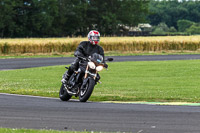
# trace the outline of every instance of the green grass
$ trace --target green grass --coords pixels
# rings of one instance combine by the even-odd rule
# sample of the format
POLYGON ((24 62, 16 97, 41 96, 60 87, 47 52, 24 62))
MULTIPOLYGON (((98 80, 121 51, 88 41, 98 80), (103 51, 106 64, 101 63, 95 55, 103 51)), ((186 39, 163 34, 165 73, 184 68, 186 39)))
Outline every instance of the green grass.
POLYGON ((63 131, 49 130, 39 130, 25 129, 12 129, 4 128, 0 128, 0 133, 92 133, 90 132, 84 132, 70 131, 63 131))
MULTIPOLYGON (((200 60, 185 60, 183 61, 154 61, 132 62, 125 62, 109 63, 109 70, 100 72, 102 84, 98 84, 95 88, 94 92, 89 100, 94 101, 138 101, 161 102, 169 102, 173 101, 180 102, 200 102, 200 83, 199 85, 200 77, 200 60)), ((45 96, 50 97, 58 97, 58 92, 61 84, 60 82, 62 75, 65 71, 64 66, 55 66, 51 67, 31 68, 27 69, 6 71, 0 71, 0 92, 33 95, 45 96)))

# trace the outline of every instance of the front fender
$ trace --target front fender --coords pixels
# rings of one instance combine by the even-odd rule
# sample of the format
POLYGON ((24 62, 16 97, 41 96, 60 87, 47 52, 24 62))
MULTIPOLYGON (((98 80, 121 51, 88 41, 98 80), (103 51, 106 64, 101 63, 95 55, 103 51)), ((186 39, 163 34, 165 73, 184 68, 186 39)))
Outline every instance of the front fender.
POLYGON ((79 100, 82 102, 86 102, 88 100, 92 93, 95 85, 95 82, 93 78, 88 77, 88 78, 85 79, 83 85, 81 86, 85 88, 81 88, 79 95, 79 100))
POLYGON ((90 80, 95 82, 96 81, 92 78, 94 77, 87 76, 89 77, 86 77, 83 81, 82 87, 86 87, 86 85, 89 79, 90 80))

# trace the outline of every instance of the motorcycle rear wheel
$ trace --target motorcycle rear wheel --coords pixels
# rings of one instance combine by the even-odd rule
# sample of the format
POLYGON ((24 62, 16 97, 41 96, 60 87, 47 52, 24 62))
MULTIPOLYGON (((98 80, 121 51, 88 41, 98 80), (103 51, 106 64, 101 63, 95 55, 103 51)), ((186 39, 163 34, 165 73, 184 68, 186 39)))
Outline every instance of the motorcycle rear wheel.
POLYGON ((83 90, 80 90, 79 97, 79 101, 82 102, 86 102, 90 97, 93 91, 95 84, 95 83, 94 79, 89 78, 86 84, 86 85, 85 89, 84 87, 83 90))
POLYGON ((59 93, 59 97, 62 101, 66 101, 70 100, 72 96, 68 94, 68 93, 65 88, 63 84, 62 83, 59 93))

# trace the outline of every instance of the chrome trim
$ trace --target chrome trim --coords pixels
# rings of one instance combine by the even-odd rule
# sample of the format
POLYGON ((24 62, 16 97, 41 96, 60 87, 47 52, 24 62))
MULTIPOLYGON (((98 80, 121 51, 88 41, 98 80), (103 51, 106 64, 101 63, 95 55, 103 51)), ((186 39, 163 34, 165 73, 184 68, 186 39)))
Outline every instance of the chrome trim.
POLYGON ((65 88, 68 94, 72 95, 76 95, 78 93, 74 93, 68 90, 66 86, 65 87, 65 88))
POLYGON ((98 75, 96 74, 94 74, 90 72, 87 70, 84 72, 87 73, 95 77, 98 75))

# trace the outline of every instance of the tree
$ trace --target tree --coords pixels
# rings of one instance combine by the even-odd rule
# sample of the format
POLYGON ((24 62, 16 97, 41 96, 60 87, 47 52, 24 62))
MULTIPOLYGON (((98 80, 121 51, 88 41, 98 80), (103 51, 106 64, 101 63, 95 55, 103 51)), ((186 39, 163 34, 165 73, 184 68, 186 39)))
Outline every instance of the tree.
POLYGON ((186 30, 187 33, 192 34, 200 34, 200 24, 196 23, 197 24, 194 24, 187 29, 186 30))
POLYGON ((168 32, 169 30, 168 26, 163 22, 162 22, 156 27, 158 27, 164 31, 164 32, 168 32))
POLYGON ((155 34, 163 35, 167 33, 165 32, 169 32, 169 28, 168 27, 165 23, 161 22, 161 23, 154 27, 154 29, 152 33, 155 34))
MULTIPOLYGON (((145 22, 145 14, 147 14, 148 10, 148 1, 144 1, 126 0, 114 0, 116 1, 110 0, 90 0, 89 4, 88 13, 90 22, 98 28, 100 32, 101 32, 108 35, 116 34, 119 30, 118 28, 120 23, 121 24, 128 26, 135 26, 139 23, 145 22)), ((93 26, 88 26, 91 27, 93 26)))
POLYGON ((115 35, 119 30, 119 23, 128 26, 134 26, 140 23, 145 22, 146 13, 148 12, 148 1, 122 0, 0 0, 0 37, 56 37, 65 36, 86 36, 90 29, 95 29, 99 30, 102 34, 107 35, 115 35))
POLYGON ((13 7, 15 3, 13 1, 9 0, 1 0, 0 3, 0 37, 11 36, 13 36, 13 32, 15 31, 13 31, 15 27, 15 22, 13 22, 12 18, 15 14, 14 10, 13 12, 13 7))
POLYGON ((86 13, 88 5, 88 2, 84 0, 57 0, 58 10, 58 16, 55 17, 53 24, 53 26, 52 26, 54 31, 53 36, 66 36, 79 35, 83 34, 83 27, 86 26, 86 20, 87 18, 86 13))
POLYGON ((119 1, 107 0, 91 0, 89 3, 88 11, 87 14, 88 18, 88 22, 90 29, 96 27, 101 33, 109 35, 114 34, 116 32, 117 26, 119 22, 118 17, 117 19, 118 11, 120 5, 119 1))
POLYGON ((178 30, 181 32, 185 32, 187 28, 188 28, 194 24, 194 22, 187 20, 178 20, 177 24, 178 26, 178 30))
POLYGON ((15 5, 14 9, 16 13, 15 17, 13 17, 13 19, 16 23, 17 26, 15 32, 15 36, 18 37, 31 37, 48 36, 51 32, 51 28, 54 17, 57 13, 57 9, 56 0, 25 0, 21 1, 16 1, 16 5, 15 5))
POLYGON ((152 0, 149 4, 149 13, 148 17, 147 17, 150 22, 151 25, 157 25, 161 22, 165 22, 168 26, 169 27, 173 26, 174 27, 177 29, 178 29, 177 22, 179 20, 189 20, 195 22, 200 22, 200 1, 191 1, 181 0, 183 1, 175 0, 164 0, 160 1, 152 0))
POLYGON ((169 30, 169 32, 177 32, 176 28, 174 27, 170 27, 169 30))

